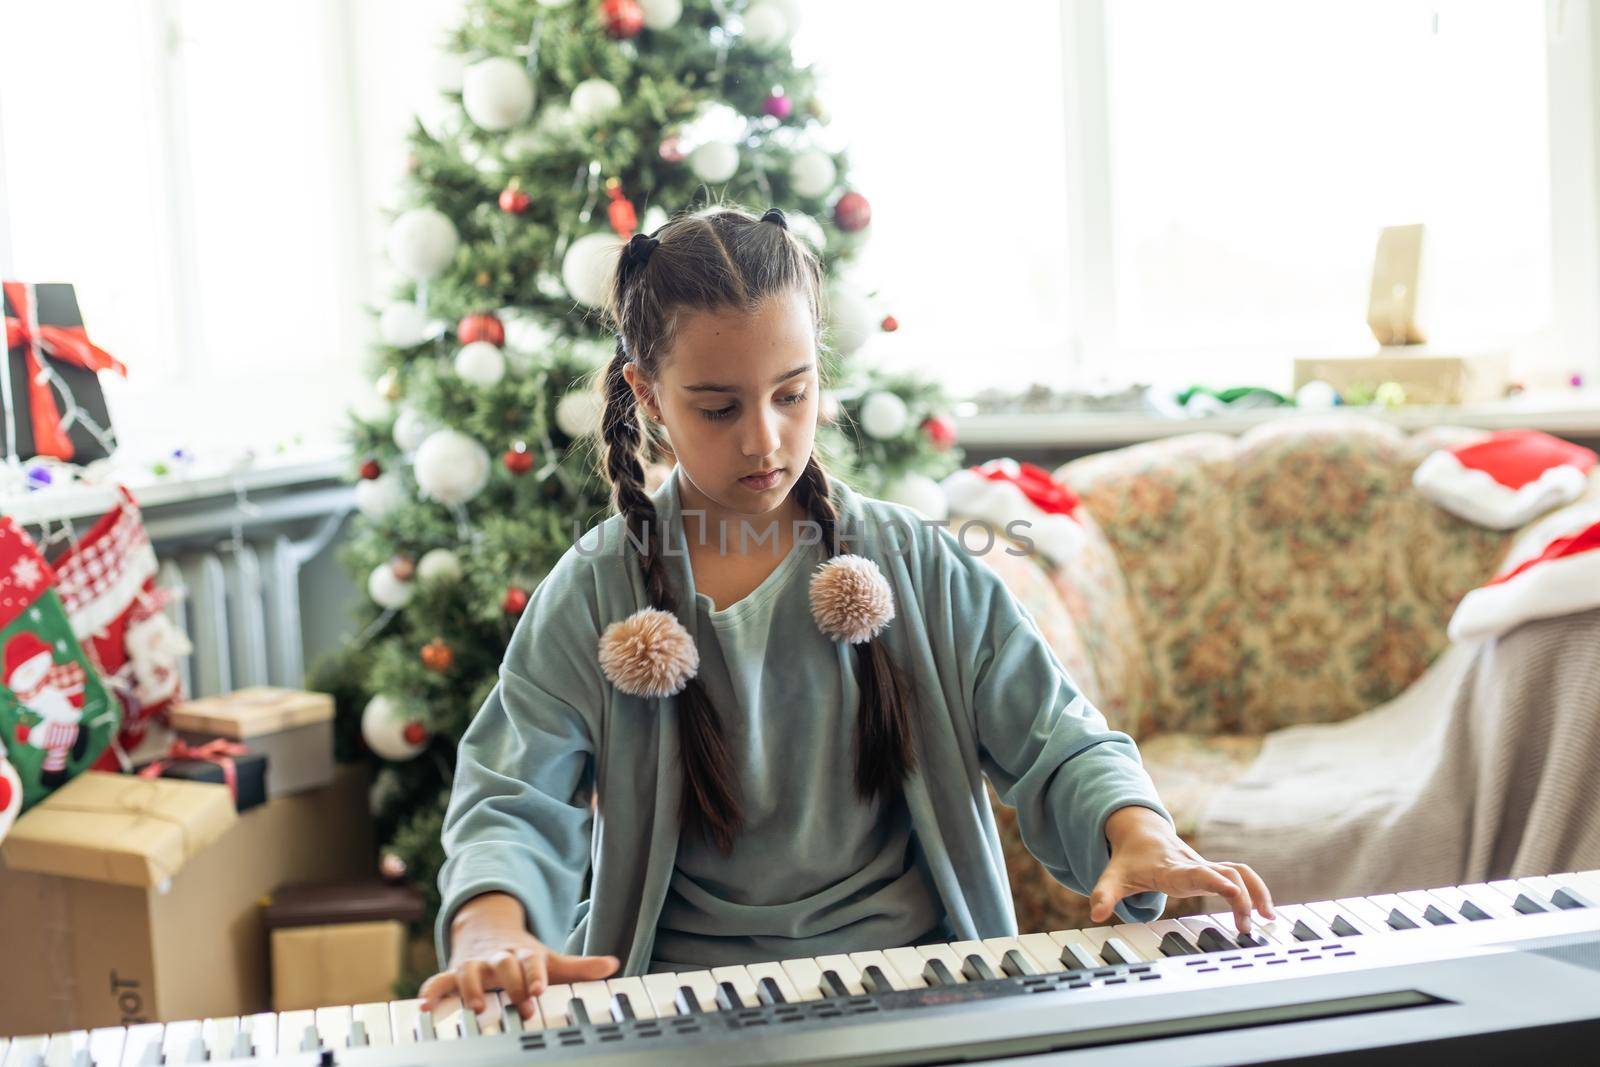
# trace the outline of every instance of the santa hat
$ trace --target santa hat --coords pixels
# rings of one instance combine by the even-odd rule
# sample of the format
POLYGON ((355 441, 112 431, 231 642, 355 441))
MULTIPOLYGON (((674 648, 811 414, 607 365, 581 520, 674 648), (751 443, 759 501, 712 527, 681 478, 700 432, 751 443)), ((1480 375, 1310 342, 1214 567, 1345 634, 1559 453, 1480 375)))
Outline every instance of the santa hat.
POLYGON ((20 811, 23 793, 22 784, 14 767, 0 754, 0 842, 3 842, 11 825, 20 811))
POLYGON ((1583 494, 1588 474, 1598 462, 1594 451, 1533 429, 1499 430, 1472 444, 1430 453, 1413 473, 1413 485, 1440 506, 1462 518, 1493 529, 1515 529, 1548 510, 1576 500, 1583 494))
POLYGON ((37 636, 30 632, 24 631, 15 635, 7 642, 4 652, 4 676, 7 687, 12 687, 12 679, 18 668, 31 662, 41 655, 47 657, 53 664, 53 655, 49 647, 37 636))
POLYGON ((1500 635, 1525 622, 1600 607, 1600 505, 1588 505, 1553 517, 1527 533, 1523 548, 1507 561, 1497 576, 1483 586, 1469 591, 1458 605, 1447 629, 1452 641, 1465 642, 1500 635))
POLYGON ((986 520, 1005 532, 1015 522, 1046 556, 1058 564, 1073 558, 1085 534, 1074 516, 1080 501, 1077 495, 1037 465, 1004 458, 951 473, 941 482, 951 513, 986 520))

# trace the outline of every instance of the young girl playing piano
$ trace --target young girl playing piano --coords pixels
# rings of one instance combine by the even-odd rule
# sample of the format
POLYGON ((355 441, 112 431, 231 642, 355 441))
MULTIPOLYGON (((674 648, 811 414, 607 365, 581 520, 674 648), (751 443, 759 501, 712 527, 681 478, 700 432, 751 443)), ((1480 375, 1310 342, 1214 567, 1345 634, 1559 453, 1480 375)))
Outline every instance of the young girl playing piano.
POLYGON ((509 642, 497 685, 463 736, 445 827, 437 948, 445 969, 422 986, 427 1006, 452 993, 480 1012, 488 990, 504 989, 525 1017, 547 984, 1017 934, 1007 879, 984 779, 1016 810, 1026 846, 1062 884, 1090 896, 1093 920, 1155 921, 1169 896, 1221 895, 1246 931, 1252 907, 1271 918, 1268 888, 1245 864, 1206 861, 1177 836, 1129 735, 1109 729, 996 574, 943 527, 830 479, 814 449, 820 394, 821 264, 774 208, 760 217, 727 209, 680 217, 623 249, 609 309, 618 344, 604 375, 603 458, 618 513, 584 534, 537 587, 509 642), (678 464, 654 491, 647 491, 640 459, 641 415, 664 426, 678 464))

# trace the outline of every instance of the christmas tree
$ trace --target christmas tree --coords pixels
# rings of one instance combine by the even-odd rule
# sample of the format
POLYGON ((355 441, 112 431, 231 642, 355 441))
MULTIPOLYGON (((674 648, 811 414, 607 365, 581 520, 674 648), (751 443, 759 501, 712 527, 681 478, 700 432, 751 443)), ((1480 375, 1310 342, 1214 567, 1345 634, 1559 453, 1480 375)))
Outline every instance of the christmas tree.
MULTIPOLYGON (((839 273, 870 236, 870 205, 850 183, 846 155, 818 145, 826 116, 809 70, 795 65, 788 42, 799 14, 794 0, 603 0, 473 0, 445 50, 448 72, 440 107, 411 132, 405 207, 390 223, 388 257, 406 279, 378 318, 377 388, 388 413, 352 422, 359 516, 344 558, 366 593, 358 638, 318 668, 311 683, 338 696, 340 757, 373 759, 377 766, 373 795, 385 876, 414 881, 436 913, 441 825, 459 737, 497 680, 499 658, 530 592, 580 533, 609 515, 608 489, 598 467, 599 370, 613 348, 598 322, 620 247, 638 228, 650 233, 672 216, 726 204, 785 210, 791 229, 817 249, 829 278, 821 448, 831 473, 860 490, 943 515, 938 479, 961 464, 943 393, 934 382, 873 369, 853 355, 874 332, 896 326, 839 273)), ((670 441, 652 442, 655 478, 671 468, 670 441)))

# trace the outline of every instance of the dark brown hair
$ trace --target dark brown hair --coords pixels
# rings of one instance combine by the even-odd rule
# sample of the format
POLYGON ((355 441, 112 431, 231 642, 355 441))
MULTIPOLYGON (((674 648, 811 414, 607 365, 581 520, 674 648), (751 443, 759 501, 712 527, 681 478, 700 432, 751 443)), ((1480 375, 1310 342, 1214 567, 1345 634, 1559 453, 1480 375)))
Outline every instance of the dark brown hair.
MULTIPOLYGON (((821 263, 815 253, 789 231, 782 212, 772 208, 759 218, 732 205, 676 217, 649 236, 635 235, 621 256, 613 282, 608 324, 617 336, 615 353, 604 372, 603 473, 611 485, 614 507, 625 517, 631 541, 637 548, 651 606, 676 614, 677 603, 658 549, 664 544, 653 501, 645 491, 638 402, 623 373, 630 359, 645 381, 655 382, 672 348, 679 312, 755 312, 769 297, 799 291, 807 301, 820 347, 824 313, 821 263)), ((896 669, 880 639, 853 645, 862 703, 857 718, 855 785, 861 799, 893 800, 915 764, 907 681, 896 669)), ((684 827, 698 830, 726 854, 744 822, 736 775, 717 711, 697 676, 678 695, 684 786, 679 816, 684 827)), ((830 479, 815 449, 795 489, 806 512, 821 530, 831 559, 842 551, 830 479)))

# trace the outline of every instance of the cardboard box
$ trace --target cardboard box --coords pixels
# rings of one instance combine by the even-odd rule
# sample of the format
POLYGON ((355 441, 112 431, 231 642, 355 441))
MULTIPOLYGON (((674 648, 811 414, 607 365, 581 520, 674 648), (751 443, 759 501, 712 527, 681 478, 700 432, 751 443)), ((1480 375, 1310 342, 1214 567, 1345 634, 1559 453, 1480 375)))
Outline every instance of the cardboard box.
POLYGON ((238 818, 227 786, 90 771, 80 774, 32 808, 15 823, 0 853, 11 870, 138 887, 157 886, 174 877, 194 855, 198 855, 232 828, 238 818))
POLYGON ((267 756, 267 796, 276 797, 326 784, 333 775, 333 734, 334 700, 329 694, 274 687, 252 687, 226 694, 175 704, 170 712, 170 724, 186 742, 197 744, 219 737, 245 742, 251 750, 267 756))
POLYGON ((353 882, 288 886, 275 893, 263 908, 263 918, 271 936, 273 1011, 283 1011, 394 999, 394 985, 404 971, 409 924, 424 917, 422 894, 409 885, 395 885, 371 878, 353 882))
POLYGON ((1383 382, 1394 381, 1403 386, 1408 404, 1462 404, 1502 400, 1510 380, 1509 355, 1503 352, 1458 355, 1430 354, 1425 346, 1386 347, 1373 357, 1296 358, 1293 384, 1296 391, 1311 380, 1325 380, 1343 395, 1355 387, 1373 390, 1383 382))
POLYGON ((361 765, 341 765, 329 787, 279 798, 237 816, 237 823, 213 844, 191 857, 167 888, 126 886, 0 868, 0 914, 6 921, 3 937, 5 966, 0 967, 0 1036, 96 1027, 233 1016, 270 1010, 268 942, 261 915, 261 898, 286 883, 365 878, 375 869, 376 852, 367 801, 369 775, 361 765))

